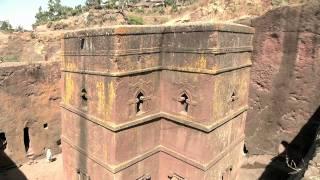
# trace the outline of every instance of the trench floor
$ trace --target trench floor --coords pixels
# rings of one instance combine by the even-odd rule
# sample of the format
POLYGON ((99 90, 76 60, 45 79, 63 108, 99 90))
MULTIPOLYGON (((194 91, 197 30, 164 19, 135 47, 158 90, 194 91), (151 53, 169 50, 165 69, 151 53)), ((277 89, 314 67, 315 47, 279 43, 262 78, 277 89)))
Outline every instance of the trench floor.
POLYGON ((50 163, 45 160, 47 159, 38 159, 31 164, 30 163, 26 163, 21 166, 22 167, 16 168, 12 168, 4 172, 0 172, 0 180, 27 180, 25 179, 32 180, 61 180, 63 179, 62 170, 62 154, 54 155, 55 161, 51 162, 50 163))

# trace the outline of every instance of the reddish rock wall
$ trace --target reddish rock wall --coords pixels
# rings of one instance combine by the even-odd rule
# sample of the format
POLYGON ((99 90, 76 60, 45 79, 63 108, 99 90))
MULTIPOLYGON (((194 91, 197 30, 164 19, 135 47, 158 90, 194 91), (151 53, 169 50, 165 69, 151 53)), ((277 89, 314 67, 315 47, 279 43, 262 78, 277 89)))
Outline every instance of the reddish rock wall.
POLYGON ((61 32, 20 32, 6 33, 0 32, 0 63, 5 62, 28 62, 51 61, 55 61, 60 60, 60 54, 59 52, 61 48, 60 45, 60 36, 61 32))
POLYGON ((251 77, 249 107, 246 129, 246 145, 250 154, 269 154, 276 155, 279 151, 281 141, 287 141, 298 153, 305 152, 307 145, 313 135, 310 129, 305 129, 306 125, 312 120, 312 116, 316 111, 320 104, 320 25, 320 7, 319 2, 314 1, 304 5, 292 7, 284 7, 273 10, 258 18, 252 20, 252 26, 256 28, 256 33, 254 39, 253 64, 251 77))
MULTIPOLYGON (((57 61, 51 63, 25 64, 17 63, 6 65, 6 63, 1 64, 0 69, 0 97, 1 101, 0 112, 0 133, 5 133, 6 140, 7 144, 3 153, 16 163, 19 163, 27 160, 27 154, 32 155, 35 157, 40 155, 44 152, 44 148, 50 148, 56 153, 61 151, 59 147, 60 141, 60 134, 61 130, 59 102, 60 104, 60 92, 59 81, 61 76, 60 73, 60 65, 57 61), (25 146, 26 134, 29 134, 29 148, 27 152, 25 146), (28 127, 28 133, 23 129, 28 127)), ((0 167, 3 166, 8 165, 1 155, 0 160, 0 167)))

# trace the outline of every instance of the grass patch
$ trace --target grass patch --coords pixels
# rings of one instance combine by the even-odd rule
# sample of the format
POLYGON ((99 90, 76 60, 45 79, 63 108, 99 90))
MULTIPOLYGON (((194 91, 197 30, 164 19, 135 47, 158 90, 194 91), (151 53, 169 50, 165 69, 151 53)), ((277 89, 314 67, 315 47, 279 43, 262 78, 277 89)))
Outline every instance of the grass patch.
POLYGON ((288 5, 289 1, 288 3, 288 0, 272 0, 272 6, 275 7, 286 5, 288 5))
POLYGON ((143 25, 144 23, 143 18, 142 17, 134 16, 128 16, 128 24, 133 25, 143 25))
POLYGON ((0 62, 19 62, 18 57, 15 55, 9 55, 5 56, 0 56, 0 62))

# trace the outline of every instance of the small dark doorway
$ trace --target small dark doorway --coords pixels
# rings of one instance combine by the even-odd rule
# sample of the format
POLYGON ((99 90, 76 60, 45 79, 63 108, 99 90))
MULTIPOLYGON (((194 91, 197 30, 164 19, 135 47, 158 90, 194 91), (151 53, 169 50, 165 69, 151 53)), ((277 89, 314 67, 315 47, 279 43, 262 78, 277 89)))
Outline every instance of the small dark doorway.
POLYGON ((29 129, 28 127, 25 127, 24 130, 24 139, 25 151, 28 152, 30 145, 29 129))
POLYGON ((81 39, 80 42, 80 48, 81 50, 84 49, 85 45, 85 39, 81 39))
POLYGON ((1 132, 0 135, 0 150, 5 150, 6 148, 7 143, 6 138, 6 136, 4 132, 1 132))

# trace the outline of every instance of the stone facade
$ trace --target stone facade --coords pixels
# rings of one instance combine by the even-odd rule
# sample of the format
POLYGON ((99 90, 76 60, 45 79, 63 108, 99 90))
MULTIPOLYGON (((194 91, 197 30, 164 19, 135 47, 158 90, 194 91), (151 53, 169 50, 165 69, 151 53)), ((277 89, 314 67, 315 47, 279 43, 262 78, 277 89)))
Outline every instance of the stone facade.
POLYGON ((66 179, 90 178, 92 180, 105 179, 142 180, 187 179, 192 180, 235 179, 242 157, 244 138, 244 129, 246 116, 250 73, 253 29, 245 26, 230 24, 195 24, 176 26, 119 26, 108 28, 71 32, 64 35, 62 43, 63 51, 62 141, 64 174, 66 179))
POLYGON ((1 101, 0 112, 0 168, 3 168, 24 162, 30 159, 40 156, 44 153, 44 148, 51 148, 55 154, 61 152, 60 145, 61 123, 61 118, 59 105, 60 99, 60 88, 59 84, 60 80, 60 63, 55 62, 49 63, 38 63, 34 64, 18 63, 4 63, 0 64, 0 97, 1 101))

